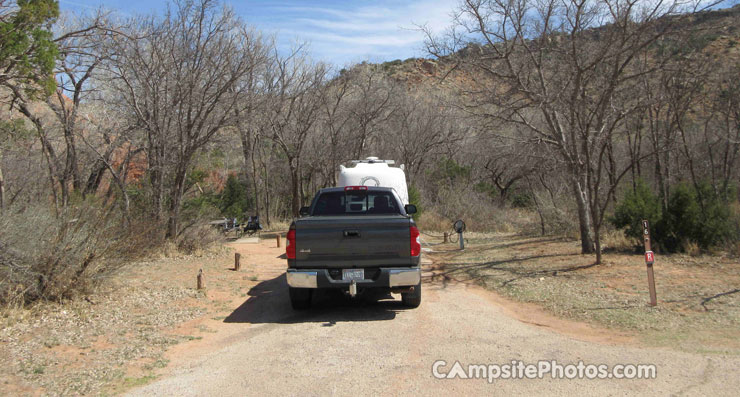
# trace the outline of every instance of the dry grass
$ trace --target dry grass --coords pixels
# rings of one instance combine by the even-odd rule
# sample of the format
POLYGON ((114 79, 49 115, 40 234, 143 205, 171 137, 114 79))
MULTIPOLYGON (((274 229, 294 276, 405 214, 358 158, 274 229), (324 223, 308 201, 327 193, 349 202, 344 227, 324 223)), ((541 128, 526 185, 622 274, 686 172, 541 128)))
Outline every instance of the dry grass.
POLYGON ((731 255, 732 256, 736 258, 740 258, 740 241, 732 245, 731 245, 731 246, 729 251, 731 255))
POLYGON ((178 252, 186 254, 191 254, 209 249, 216 243, 223 240, 223 236, 222 232, 210 225, 205 223, 198 223, 183 230, 176 240, 175 244, 178 252))
POLYGON ((54 214, 51 208, 44 206, 9 208, 0 218, 0 303, 16 306, 42 299, 57 301, 72 298, 77 294, 90 292, 103 280, 114 274, 127 263, 147 255, 162 242, 157 238, 156 227, 150 223, 134 223, 126 227, 118 211, 101 205, 95 200, 88 200, 68 207, 59 214, 54 214))
MULTIPOLYGON (((629 252, 634 251, 636 246, 639 246, 639 243, 633 239, 625 236, 624 232, 622 230, 614 229, 609 229, 602 234, 601 239, 602 250, 605 252, 629 252)), ((570 238, 578 238, 576 236, 570 238)))
POLYGON ((571 319, 593 323, 605 327, 636 333, 647 343, 696 351, 732 351, 740 354, 740 280, 740 262, 726 256, 696 256, 682 255, 658 256, 655 269, 659 305, 654 308, 647 306, 648 296, 645 266, 641 254, 611 253, 604 254, 604 264, 594 266, 592 255, 579 255, 579 241, 556 238, 527 238, 499 235, 471 236, 464 252, 455 251, 455 245, 435 246, 434 262, 445 264, 436 278, 476 283, 516 300, 538 304, 554 314, 571 319))
POLYGON ((0 376, 5 380, 4 389, 17 391, 8 394, 49 395, 103 395, 120 392, 151 381, 168 362, 164 353, 174 345, 202 338, 198 330, 174 331, 187 321, 211 317, 223 311, 224 301, 220 299, 224 289, 235 295, 253 283, 248 280, 250 273, 240 274, 227 270, 233 263, 232 249, 220 245, 218 249, 201 250, 190 256, 178 251, 176 256, 127 265, 86 297, 79 296, 61 303, 42 301, 20 308, 5 308, 0 311, 0 376), (201 267, 207 276, 208 296, 195 289, 195 276, 201 267))
POLYGON ((292 221, 293 220, 272 220, 269 226, 263 225, 264 228, 265 226, 266 231, 281 232, 287 232, 289 228, 292 221))
POLYGON ((682 245, 684 248, 685 253, 690 256, 695 257, 699 256, 702 252, 702 251, 697 243, 692 241, 686 240, 682 245))
POLYGON ((444 231, 448 231, 452 230, 452 221, 441 216, 437 212, 429 211, 423 211, 417 223, 420 228, 424 230, 437 232, 441 233, 444 231))

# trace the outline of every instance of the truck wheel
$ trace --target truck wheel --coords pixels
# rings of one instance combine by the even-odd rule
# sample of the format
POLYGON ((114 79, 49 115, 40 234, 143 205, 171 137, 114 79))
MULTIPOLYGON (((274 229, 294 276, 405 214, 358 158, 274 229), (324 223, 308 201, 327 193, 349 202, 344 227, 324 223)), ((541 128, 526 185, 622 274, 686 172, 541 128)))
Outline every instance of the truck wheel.
POLYGON ((306 288, 297 288, 289 287, 289 294, 292 307, 295 310, 305 310, 310 308, 311 304, 312 289, 306 288))
POLYGON ((419 306, 421 302, 421 282, 415 286, 413 292, 406 293, 402 293, 402 303, 406 306, 413 308, 415 308, 419 306))

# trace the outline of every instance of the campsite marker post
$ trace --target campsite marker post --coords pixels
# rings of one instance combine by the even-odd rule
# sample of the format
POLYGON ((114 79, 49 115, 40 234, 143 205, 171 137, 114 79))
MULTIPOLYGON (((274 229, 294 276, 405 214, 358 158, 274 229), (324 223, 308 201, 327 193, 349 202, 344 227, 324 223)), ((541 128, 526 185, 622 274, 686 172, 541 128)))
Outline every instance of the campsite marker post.
POLYGON ((645 258, 647 269, 648 283, 650 298, 650 306, 657 306, 657 300, 653 266, 655 258, 654 252, 651 249, 651 245, 650 232, 648 220, 642 220, 644 245, 645 249, 645 258))
POLYGON ((235 271, 239 271, 240 269, 240 257, 241 257, 240 253, 235 253, 235 262, 234 269, 235 271))
POLYGON ((197 275, 197 289, 200 290, 204 289, 205 287, 205 283, 202 269, 200 269, 197 275))

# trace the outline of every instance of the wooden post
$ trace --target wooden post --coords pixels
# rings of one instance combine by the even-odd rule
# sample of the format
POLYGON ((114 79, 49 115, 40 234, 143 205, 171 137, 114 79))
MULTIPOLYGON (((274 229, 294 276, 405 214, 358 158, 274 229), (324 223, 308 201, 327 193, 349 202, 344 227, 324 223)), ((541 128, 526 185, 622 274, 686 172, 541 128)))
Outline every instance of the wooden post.
POLYGON ((645 252, 645 258, 647 269, 648 283, 650 298, 650 306, 657 306, 657 297, 655 285, 654 272, 653 268, 654 260, 654 254, 651 248, 651 242, 649 226, 648 220, 642 220, 645 252))
POLYGON ((459 240, 460 250, 464 250, 464 239, 463 232, 461 231, 457 234, 459 234, 459 240))
POLYGON ((240 269, 240 253, 235 253, 235 260, 234 269, 235 271, 239 271, 240 269))
POLYGON ((200 269, 197 276, 197 289, 200 290, 204 289, 205 288, 204 281, 203 271, 204 270, 200 269))
POLYGON ((444 238, 443 243, 448 243, 449 239, 448 233, 446 232, 444 232, 444 238))
POLYGON ((281 246, 281 235, 279 234, 277 234, 276 238, 277 248, 280 248, 281 246))

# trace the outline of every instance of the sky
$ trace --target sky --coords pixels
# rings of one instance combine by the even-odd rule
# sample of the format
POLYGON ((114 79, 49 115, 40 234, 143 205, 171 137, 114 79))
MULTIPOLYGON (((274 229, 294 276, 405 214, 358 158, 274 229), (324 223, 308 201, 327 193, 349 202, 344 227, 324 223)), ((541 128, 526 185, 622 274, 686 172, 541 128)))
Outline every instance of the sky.
MULTIPOLYGON (((435 32, 442 32, 450 23, 452 13, 459 0, 381 0, 371 1, 349 0, 316 0, 312 1, 286 0, 221 0, 229 5, 245 20, 265 33, 276 35, 280 48, 287 50, 297 42, 307 42, 313 58, 341 67, 363 61, 379 62, 425 56, 423 48, 424 35, 418 31, 417 25, 426 25, 435 32)), ((168 2, 163 0, 60 0, 60 10, 77 12, 94 9, 101 6, 120 12, 124 16, 161 12, 168 2)))

